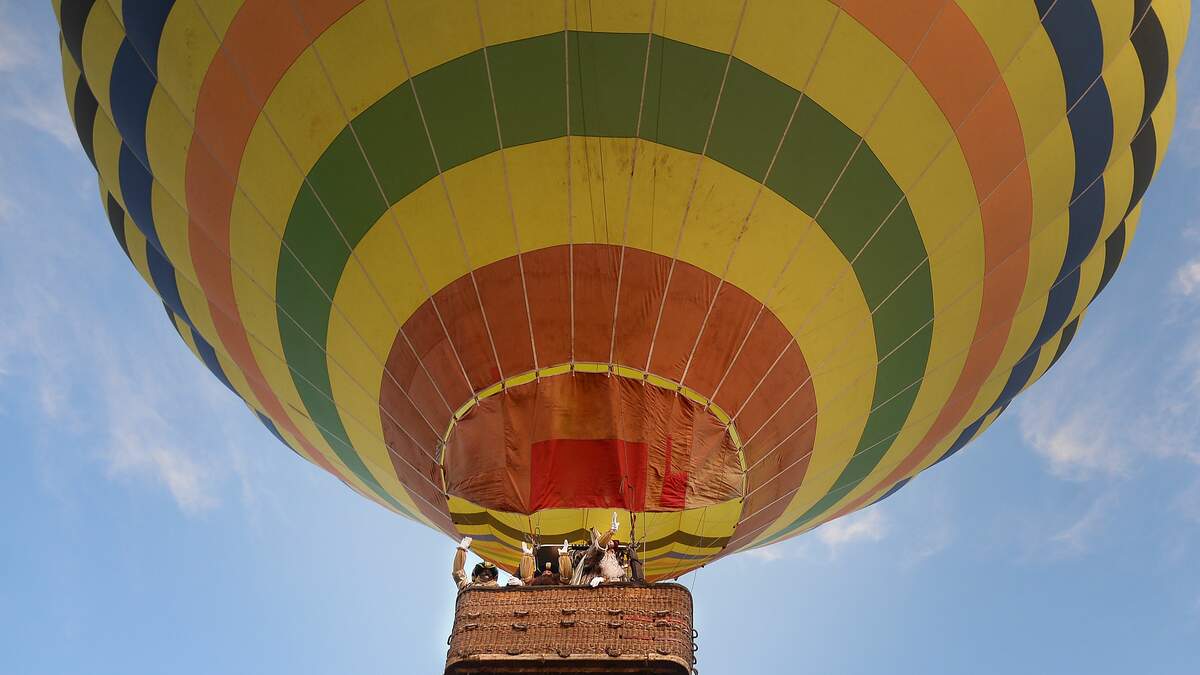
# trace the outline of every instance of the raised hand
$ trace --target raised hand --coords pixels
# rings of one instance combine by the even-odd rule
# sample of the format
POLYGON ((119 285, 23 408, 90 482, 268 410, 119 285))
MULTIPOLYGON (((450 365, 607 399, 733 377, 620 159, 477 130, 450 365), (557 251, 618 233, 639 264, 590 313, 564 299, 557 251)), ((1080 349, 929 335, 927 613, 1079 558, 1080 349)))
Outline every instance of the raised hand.
POLYGON ((522 553, 526 555, 531 555, 533 552, 532 548, 528 542, 522 541, 521 543, 522 553))
POLYGON ((611 530, 614 534, 619 530, 619 521, 617 513, 613 512, 612 517, 611 526, 611 530))
POLYGON ((462 538, 457 548, 465 551, 469 549, 473 541, 471 537, 467 536, 462 538))
POLYGON ((569 544, 568 540, 564 539, 563 545, 558 551, 560 555, 566 555, 569 551, 569 544))

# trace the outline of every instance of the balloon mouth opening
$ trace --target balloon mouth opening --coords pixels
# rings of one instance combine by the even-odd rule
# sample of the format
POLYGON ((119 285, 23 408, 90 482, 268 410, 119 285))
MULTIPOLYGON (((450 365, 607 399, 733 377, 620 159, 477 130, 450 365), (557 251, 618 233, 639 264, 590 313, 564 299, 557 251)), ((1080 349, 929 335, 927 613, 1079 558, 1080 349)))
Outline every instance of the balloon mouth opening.
POLYGON ((516 377, 491 387, 458 411, 445 434, 441 459, 447 494, 490 510, 527 515, 549 509, 618 509, 634 512, 673 512, 727 502, 740 498, 745 461, 736 427, 725 412, 682 386, 642 372, 599 364, 577 364, 516 377))

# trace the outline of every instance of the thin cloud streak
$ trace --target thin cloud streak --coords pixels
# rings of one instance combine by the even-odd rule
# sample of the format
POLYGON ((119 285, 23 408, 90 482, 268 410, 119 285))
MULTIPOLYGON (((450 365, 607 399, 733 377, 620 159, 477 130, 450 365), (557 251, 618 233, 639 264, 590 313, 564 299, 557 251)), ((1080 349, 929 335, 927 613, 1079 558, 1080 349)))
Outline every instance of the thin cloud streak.
MULTIPOLYGON (((205 417, 246 419, 245 409, 188 357, 153 302, 131 296, 128 303, 97 296, 95 288, 110 287, 112 279, 135 274, 126 269, 95 208, 85 208, 79 221, 44 223, 38 215, 46 211, 40 201, 61 197, 14 188, 0 197, 0 285, 0 315, 8 318, 0 324, 0 379, 6 391, 21 392, 4 405, 29 406, 45 428, 77 438, 76 456, 89 457, 99 465, 99 474, 122 484, 162 488, 185 515, 197 515, 220 505, 223 485, 232 473, 248 467, 247 463, 224 462, 233 447, 219 424, 201 431, 205 417), (146 324, 145 337, 121 343, 108 328, 119 305, 127 320, 146 324), (173 373, 188 376, 173 378, 188 384, 165 387, 159 381, 173 373)), ((59 461, 60 454, 48 453, 47 461, 59 461)))
POLYGON ((1066 527, 1055 533, 1050 538, 1050 542, 1057 548, 1055 557, 1072 557, 1086 553, 1097 533, 1101 530, 1108 511, 1113 498, 1109 493, 1094 500, 1083 514, 1066 527))
MULTIPOLYGON (((1072 349, 1059 367, 1020 400, 1017 407, 1019 429, 1024 441, 1044 462, 1047 473, 1056 478, 1079 483, 1080 489, 1097 494, 1090 508, 1072 524, 1050 535, 1049 545, 1061 553, 1076 555, 1087 551, 1091 540, 1101 533, 1112 502, 1131 479, 1156 465, 1191 472, 1200 462, 1200 390, 1200 320, 1195 319, 1200 298, 1200 256, 1192 256, 1166 280, 1164 322, 1171 330, 1136 351, 1118 350, 1103 339, 1114 331, 1112 326, 1085 326, 1094 340, 1072 349)), ((1165 511, 1200 523, 1200 474, 1191 487, 1178 495, 1165 511)))
POLYGON ((883 511, 877 507, 872 507, 824 524, 816 530, 816 538, 826 546, 831 557, 836 557, 843 548, 859 542, 878 542, 886 536, 888 528, 883 511))

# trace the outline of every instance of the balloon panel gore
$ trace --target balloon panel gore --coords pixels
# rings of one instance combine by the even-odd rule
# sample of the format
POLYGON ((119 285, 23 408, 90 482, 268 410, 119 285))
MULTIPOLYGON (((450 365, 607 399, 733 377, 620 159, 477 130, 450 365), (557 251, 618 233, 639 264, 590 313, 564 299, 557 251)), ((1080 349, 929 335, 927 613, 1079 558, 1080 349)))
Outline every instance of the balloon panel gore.
POLYGON ((660 512, 712 505, 738 498, 741 479, 739 451, 724 423, 699 403, 670 389, 642 380, 612 374, 575 372, 547 377, 512 387, 480 401, 454 426, 447 441, 444 462, 448 493, 492 510, 529 514, 550 508, 597 508, 660 512))

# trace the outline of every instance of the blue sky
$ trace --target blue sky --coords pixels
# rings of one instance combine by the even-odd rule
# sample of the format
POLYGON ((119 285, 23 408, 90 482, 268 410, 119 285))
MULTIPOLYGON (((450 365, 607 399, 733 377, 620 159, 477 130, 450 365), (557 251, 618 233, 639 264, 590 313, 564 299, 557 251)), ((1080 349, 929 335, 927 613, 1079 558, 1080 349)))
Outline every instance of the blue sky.
MULTIPOLYGON (((0 673, 436 673, 441 669, 455 591, 448 575, 453 543, 372 505, 284 448, 192 357, 166 320, 159 302, 124 258, 105 221, 92 172, 67 117, 59 75, 56 26, 48 2, 0 0, 0 454, 0 673)), ((1180 68, 1180 108, 1174 141, 1148 198, 1132 250, 1062 361, 979 440, 887 501, 797 539, 723 561, 683 580, 696 592, 702 673, 737 673, 772 667, 815 673, 1195 673, 1200 669, 1200 270, 1200 52, 1193 41, 1180 68)))

